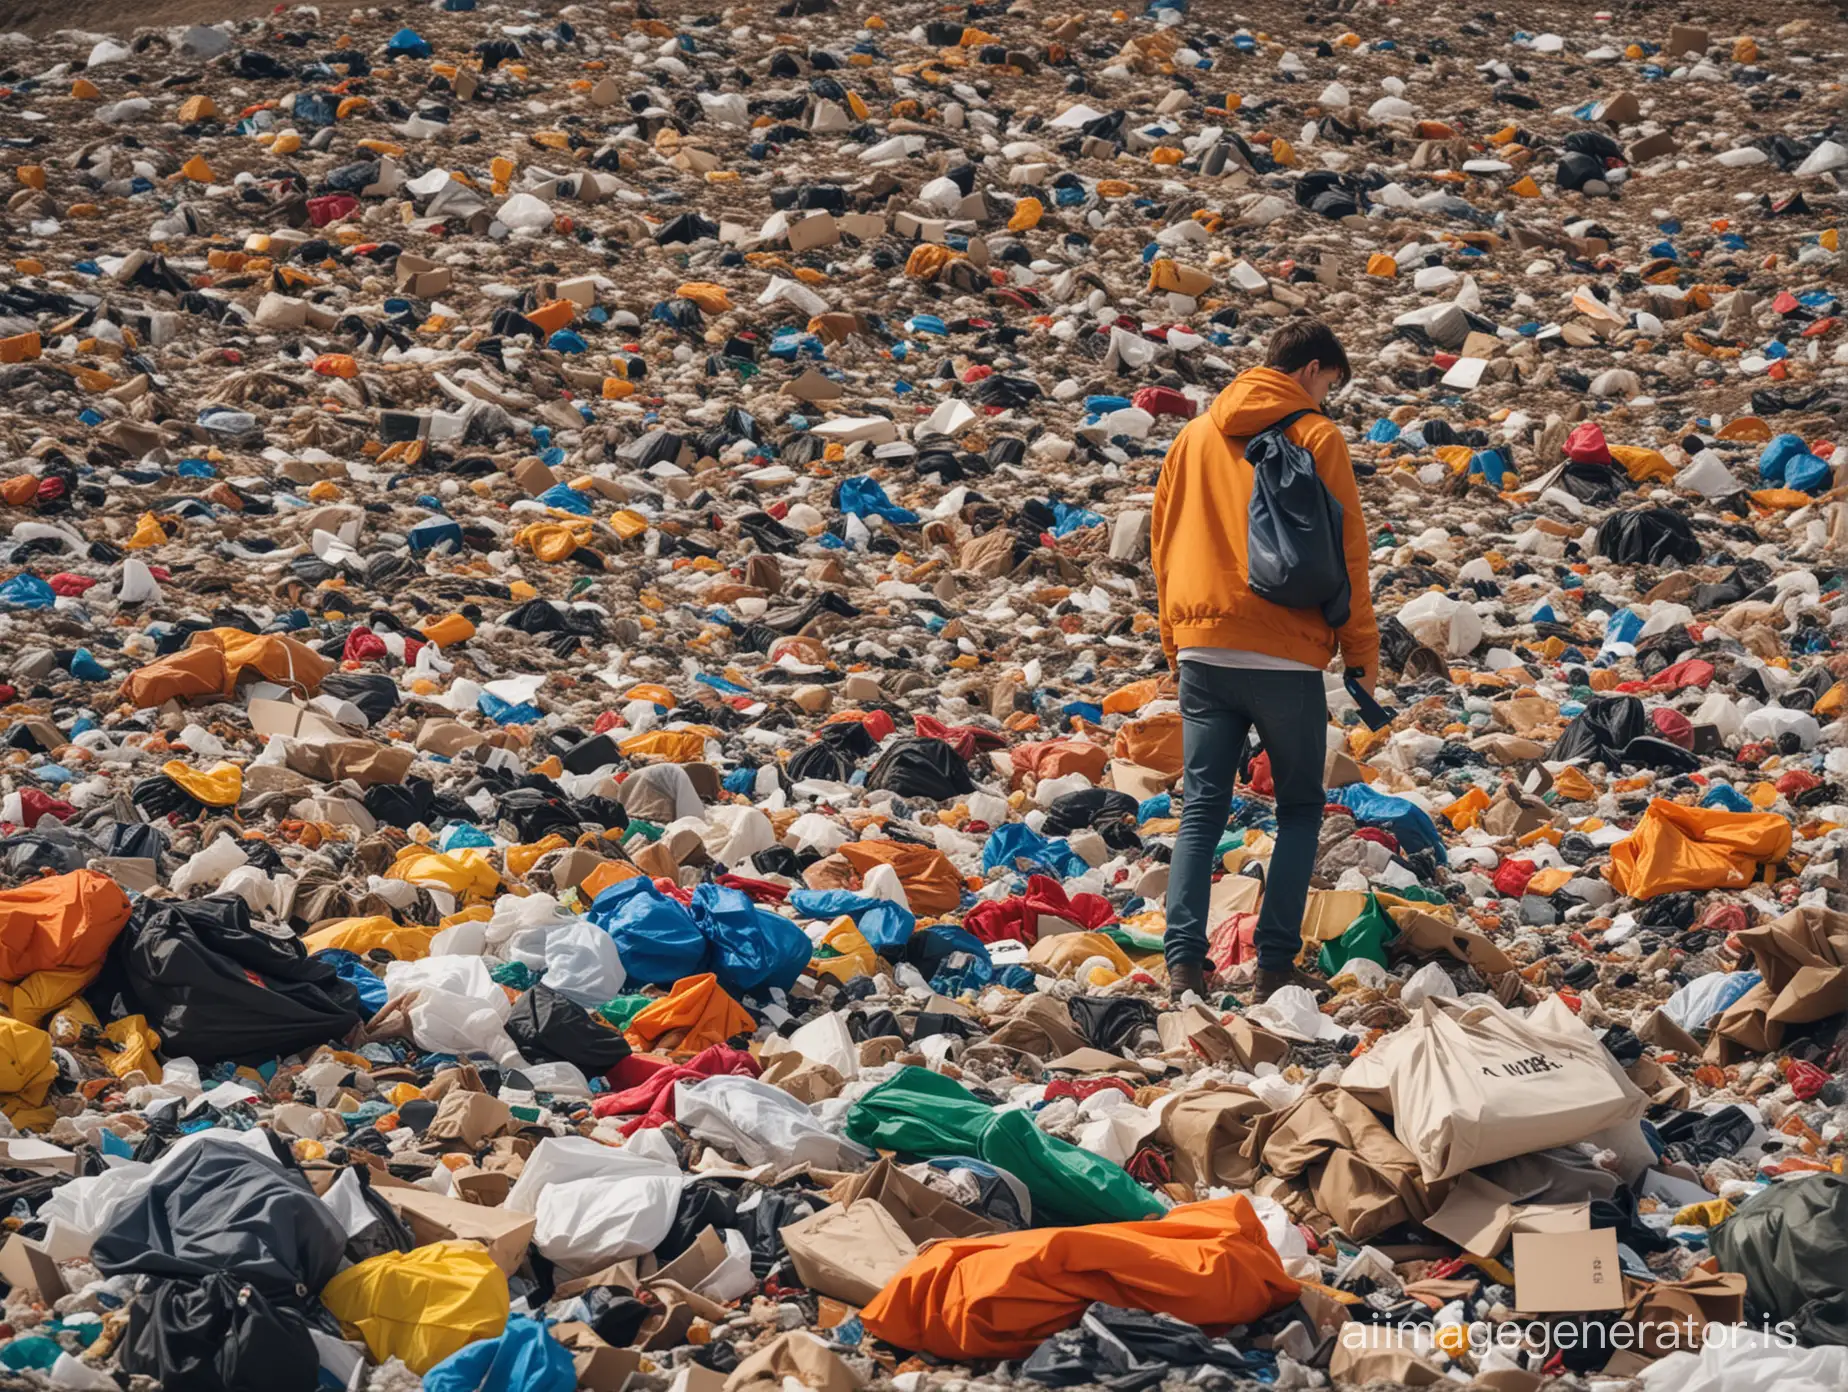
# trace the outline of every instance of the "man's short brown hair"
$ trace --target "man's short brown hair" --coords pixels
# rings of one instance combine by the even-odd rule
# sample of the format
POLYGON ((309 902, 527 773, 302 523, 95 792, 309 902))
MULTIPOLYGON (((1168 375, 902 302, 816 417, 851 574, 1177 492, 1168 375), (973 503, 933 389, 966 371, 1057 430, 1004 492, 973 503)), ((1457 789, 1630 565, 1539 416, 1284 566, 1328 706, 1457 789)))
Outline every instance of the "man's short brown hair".
POLYGON ((1351 379, 1352 373, 1345 350, 1336 335, 1325 323, 1315 319, 1296 319, 1286 323, 1273 332, 1268 340, 1265 365, 1286 373, 1292 373, 1315 361, 1324 369, 1339 369, 1339 385, 1344 385, 1351 379))

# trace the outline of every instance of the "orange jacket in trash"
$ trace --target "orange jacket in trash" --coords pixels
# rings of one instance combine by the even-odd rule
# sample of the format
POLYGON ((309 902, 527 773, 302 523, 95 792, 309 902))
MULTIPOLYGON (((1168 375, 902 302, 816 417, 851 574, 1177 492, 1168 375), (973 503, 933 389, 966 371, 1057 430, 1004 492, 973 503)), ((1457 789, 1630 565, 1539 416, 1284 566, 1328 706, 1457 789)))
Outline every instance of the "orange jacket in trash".
POLYGON ((1018 1357, 1031 1351, 1046 1337, 1072 1326, 1092 1302, 1169 1314, 1202 1327, 1251 1322, 1297 1298, 1300 1284, 1287 1276, 1248 1198, 1234 1197, 1179 1206, 1160 1219, 1069 1228, 1040 1229, 936 1242, 910 1262, 861 1313, 868 1333, 900 1347, 948 1359, 1018 1357))
POLYGON ((1177 436, 1162 465, 1152 513, 1152 554, 1159 593, 1161 642, 1171 663, 1179 649, 1197 646, 1249 650, 1322 668, 1340 651, 1345 666, 1363 667, 1371 678, 1377 675, 1379 640, 1368 580, 1369 538, 1347 446, 1338 428, 1322 414, 1305 416, 1288 428, 1287 437, 1313 452, 1317 473, 1343 508, 1343 550, 1352 590, 1350 617, 1339 630, 1331 629, 1318 611, 1285 608, 1256 596, 1247 584, 1249 510, 1253 475, 1243 456, 1244 442, 1293 411, 1314 408, 1314 402, 1292 377, 1274 368, 1262 367, 1244 372, 1177 436))

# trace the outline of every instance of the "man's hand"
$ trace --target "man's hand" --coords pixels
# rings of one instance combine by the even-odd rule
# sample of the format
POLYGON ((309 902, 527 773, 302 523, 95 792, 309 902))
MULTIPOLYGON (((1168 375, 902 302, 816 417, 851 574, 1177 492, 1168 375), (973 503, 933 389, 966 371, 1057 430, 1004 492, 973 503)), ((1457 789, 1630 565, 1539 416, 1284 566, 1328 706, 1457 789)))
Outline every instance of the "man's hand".
POLYGON ((1365 668, 1351 667, 1344 670, 1344 680, 1351 680, 1358 684, 1369 695, 1376 695, 1376 675, 1368 672, 1365 668))

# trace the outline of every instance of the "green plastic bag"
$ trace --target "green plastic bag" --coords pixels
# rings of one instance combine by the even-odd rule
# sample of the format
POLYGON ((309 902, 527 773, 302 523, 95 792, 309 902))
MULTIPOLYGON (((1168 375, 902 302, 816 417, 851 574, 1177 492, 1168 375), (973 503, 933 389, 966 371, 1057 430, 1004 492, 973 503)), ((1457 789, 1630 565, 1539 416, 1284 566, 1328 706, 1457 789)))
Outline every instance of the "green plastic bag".
POLYGON ((1384 967, 1387 962, 1386 947, 1397 934, 1397 928, 1379 904, 1376 896, 1369 894, 1365 908, 1339 937, 1324 944, 1318 956, 1318 966, 1325 975, 1332 979, 1351 961, 1361 957, 1371 960, 1384 967))
POLYGON ((620 1031, 626 1030, 636 1016, 657 1000, 644 994, 631 994, 617 997, 599 1007, 595 1013, 610 1025, 620 1031))
POLYGON ((1008 1171, 1025 1184, 1032 1199, 1036 1226, 1064 1226, 1134 1220, 1160 1215, 1163 1206, 1119 1165, 1040 1131, 1026 1110, 994 1110, 953 1080, 923 1068, 908 1067, 858 1100, 847 1113, 846 1135, 860 1145, 924 1159, 961 1155, 972 1156, 1008 1171))
MULTIPOLYGON (((1341 936, 1325 944, 1318 956, 1318 967, 1331 980, 1350 961, 1363 957, 1385 967, 1387 963, 1387 948, 1398 935, 1398 928, 1374 894, 1369 894, 1366 906, 1341 936)), ((1417 886, 1408 886, 1405 890, 1395 892, 1395 898, 1416 902, 1438 904, 1446 902, 1442 894, 1417 886)))

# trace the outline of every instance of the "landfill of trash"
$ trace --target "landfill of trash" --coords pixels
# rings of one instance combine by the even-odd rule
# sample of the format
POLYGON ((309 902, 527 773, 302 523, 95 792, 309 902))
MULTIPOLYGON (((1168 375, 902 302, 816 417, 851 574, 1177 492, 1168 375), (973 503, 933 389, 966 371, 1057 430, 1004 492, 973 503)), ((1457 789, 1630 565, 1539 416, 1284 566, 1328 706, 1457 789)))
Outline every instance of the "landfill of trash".
POLYGON ((710 1392, 1468 1383, 1681 1392, 1848 1389, 1848 596, 1848 341, 1840 306, 1848 23, 1834 7, 1268 5, 1154 0, 1144 9, 824 0, 706 9, 672 0, 562 6, 443 0, 431 7, 285 9, 220 24, 0 35, 0 1111, 0 1385, 77 1389, 710 1392), (1161 951, 1182 723, 1158 633, 1149 515, 1166 447, 1287 320, 1308 314, 1338 330, 1357 370, 1330 402, 1361 476, 1390 726, 1370 730, 1331 671, 1327 801, 1300 965, 1329 983, 1254 1000, 1252 935, 1275 825, 1267 757, 1252 750, 1213 885, 1210 992, 1173 1001, 1161 951))

